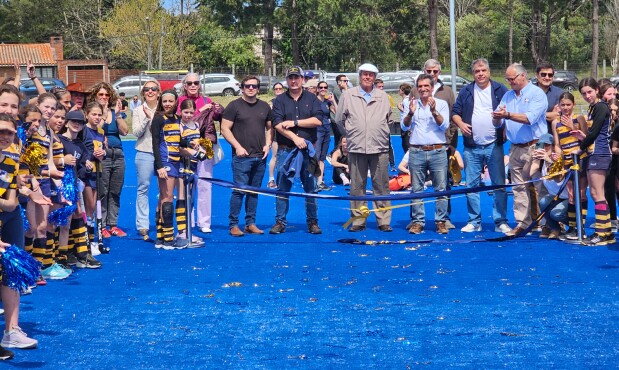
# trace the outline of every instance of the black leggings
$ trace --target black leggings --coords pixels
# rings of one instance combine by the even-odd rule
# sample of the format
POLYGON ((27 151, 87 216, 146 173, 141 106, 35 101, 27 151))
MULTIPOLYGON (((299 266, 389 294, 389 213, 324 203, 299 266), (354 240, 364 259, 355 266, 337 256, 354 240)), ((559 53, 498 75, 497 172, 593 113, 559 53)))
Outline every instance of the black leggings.
POLYGON ((618 160, 619 156, 613 154, 611 164, 608 175, 605 180, 604 186, 605 198, 608 204, 610 215, 611 221, 617 220, 617 215, 616 198, 617 200, 615 182, 617 178, 617 168, 618 160))

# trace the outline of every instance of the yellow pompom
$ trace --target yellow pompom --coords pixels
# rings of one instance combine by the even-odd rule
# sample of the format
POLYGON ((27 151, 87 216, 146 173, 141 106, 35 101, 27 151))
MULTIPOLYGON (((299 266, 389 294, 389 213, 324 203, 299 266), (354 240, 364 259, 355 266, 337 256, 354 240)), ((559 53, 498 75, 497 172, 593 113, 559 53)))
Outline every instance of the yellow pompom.
POLYGON ((22 156, 22 161, 28 165, 31 174, 35 176, 40 176, 39 171, 40 167, 44 162, 43 148, 37 143, 32 143, 27 148, 22 156))
POLYGON ((200 138, 199 141, 200 146, 205 150, 207 158, 212 159, 214 155, 212 140, 205 138, 200 138))

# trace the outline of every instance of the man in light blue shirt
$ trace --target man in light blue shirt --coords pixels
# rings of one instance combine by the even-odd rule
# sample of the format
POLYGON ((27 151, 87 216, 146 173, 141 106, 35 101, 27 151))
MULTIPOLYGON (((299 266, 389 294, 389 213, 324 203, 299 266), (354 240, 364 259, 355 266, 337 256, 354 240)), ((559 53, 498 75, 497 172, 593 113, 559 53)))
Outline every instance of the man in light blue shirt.
MULTIPOLYGON (((505 77, 512 89, 503 96, 497 110, 492 113, 494 127, 500 127, 505 125, 507 138, 511 143, 509 155, 509 166, 513 183, 523 183, 531 179, 531 170, 532 154, 539 137, 543 134, 547 133, 546 112, 548 105, 546 94, 538 87, 529 82, 526 69, 522 65, 515 63, 506 68, 505 77)), ((531 210, 531 202, 536 201, 536 197, 530 197, 528 185, 522 185, 513 187, 514 200, 513 201, 514 215, 517 225, 513 230, 505 235, 516 235, 521 233, 532 223, 531 210)))
MULTIPOLYGON (((450 114, 447 102, 433 97, 434 80, 431 75, 423 74, 417 78, 416 84, 420 97, 416 99, 411 99, 408 112, 400 124, 403 131, 410 130, 409 167, 412 184, 412 193, 423 192, 427 172, 429 171, 435 191, 444 191, 447 186, 448 158, 446 152, 447 148, 445 135, 445 131, 449 128, 450 120, 450 114)), ((407 227, 409 233, 418 234, 422 232, 425 226, 425 213, 424 204, 419 200, 413 202, 411 209, 411 222, 407 227)), ((437 197, 435 216, 436 229, 439 234, 447 234, 448 230, 445 223, 448 218, 448 207, 447 196, 437 197)))

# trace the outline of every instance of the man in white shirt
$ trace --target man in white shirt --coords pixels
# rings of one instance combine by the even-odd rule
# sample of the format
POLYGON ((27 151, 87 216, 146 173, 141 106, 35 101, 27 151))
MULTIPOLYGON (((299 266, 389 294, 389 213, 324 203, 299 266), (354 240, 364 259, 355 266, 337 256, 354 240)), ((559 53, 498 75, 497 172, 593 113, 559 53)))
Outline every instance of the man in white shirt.
MULTIPOLYGON (((464 156, 466 184, 467 188, 474 188, 480 186, 481 175, 484 171, 484 166, 487 166, 492 185, 505 185, 503 138, 503 128, 497 129, 493 124, 492 112, 496 109, 507 89, 503 84, 490 80, 490 69, 487 59, 481 58, 476 60, 470 65, 475 81, 462 89, 453 107, 452 120, 461 130, 464 142, 464 156)), ((497 189, 494 193, 493 219, 495 224, 495 231, 505 233, 512 230, 507 224, 507 198, 505 189, 497 189)), ((469 232, 481 231, 481 210, 479 193, 467 193, 468 223, 460 231, 469 232)))

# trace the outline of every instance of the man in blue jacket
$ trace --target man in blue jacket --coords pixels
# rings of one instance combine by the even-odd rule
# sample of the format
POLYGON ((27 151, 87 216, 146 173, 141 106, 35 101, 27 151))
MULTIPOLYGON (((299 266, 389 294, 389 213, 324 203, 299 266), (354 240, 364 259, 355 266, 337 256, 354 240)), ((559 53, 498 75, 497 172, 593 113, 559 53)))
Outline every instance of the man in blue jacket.
MULTIPOLYGON (((494 128, 492 112, 496 109, 504 94, 508 91, 506 86, 490 79, 490 69, 487 59, 480 58, 472 62, 471 66, 475 81, 461 90, 453 107, 452 119, 462 132, 464 143, 464 155, 466 186, 470 188, 479 187, 485 164, 488 168, 492 185, 505 185, 505 172, 503 143, 504 139, 503 128, 494 128)), ((493 216, 496 232, 508 233, 512 230, 507 223, 507 198, 505 189, 494 190, 494 201, 493 216)), ((468 223, 460 231, 465 232, 481 231, 481 216, 480 197, 479 193, 467 193, 468 223)))

